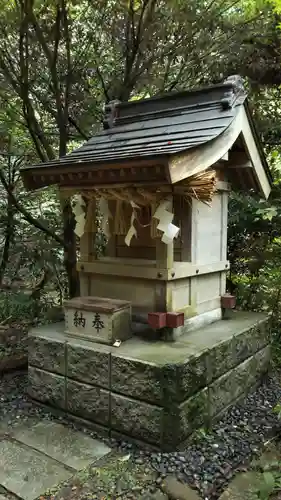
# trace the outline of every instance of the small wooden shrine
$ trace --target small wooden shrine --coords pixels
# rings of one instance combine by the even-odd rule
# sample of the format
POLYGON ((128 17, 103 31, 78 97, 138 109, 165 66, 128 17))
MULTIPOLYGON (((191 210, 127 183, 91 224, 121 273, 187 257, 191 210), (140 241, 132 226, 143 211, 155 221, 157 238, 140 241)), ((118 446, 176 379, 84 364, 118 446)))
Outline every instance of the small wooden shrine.
POLYGON ((30 190, 56 183, 64 195, 72 200, 77 236, 80 240, 80 256, 78 264, 81 283, 81 296, 65 302, 65 321, 36 327, 29 332, 28 379, 28 393, 32 398, 81 423, 83 427, 88 423, 99 433, 117 439, 130 439, 151 444, 155 447, 173 451, 184 444, 196 429, 209 426, 221 416, 224 411, 257 385, 268 369, 270 358, 270 331, 268 318, 262 314, 237 311, 228 322, 220 321, 223 309, 231 306, 231 296, 226 296, 226 277, 229 267, 227 259, 227 208, 230 189, 236 189, 268 198, 271 187, 271 178, 249 110, 245 91, 239 77, 232 77, 223 83, 209 88, 126 103, 112 102, 107 107, 103 130, 79 149, 62 158, 40 165, 28 167, 22 171, 25 186, 30 190), (95 251, 96 236, 101 229, 107 237, 106 255, 99 256, 95 251), (137 334, 146 332, 146 340, 137 334))
POLYGON ((267 199, 271 188, 271 178, 249 109, 245 90, 239 77, 231 77, 221 84, 206 88, 124 103, 112 102, 107 105, 103 130, 78 149, 62 158, 23 169, 22 175, 26 189, 37 189, 56 183, 64 195, 72 199, 76 223, 76 232, 80 240, 80 258, 78 264, 81 286, 81 301, 94 297, 130 302, 134 318, 148 318, 153 324, 153 313, 159 313, 155 321, 155 328, 179 326, 177 314, 181 314, 188 329, 221 319, 221 297, 226 293, 226 276, 229 266, 227 259, 227 227, 228 197, 230 189, 256 193, 267 199), (100 229, 107 237, 105 256, 96 255, 95 236, 100 229), (167 324, 165 313, 171 313, 167 324))

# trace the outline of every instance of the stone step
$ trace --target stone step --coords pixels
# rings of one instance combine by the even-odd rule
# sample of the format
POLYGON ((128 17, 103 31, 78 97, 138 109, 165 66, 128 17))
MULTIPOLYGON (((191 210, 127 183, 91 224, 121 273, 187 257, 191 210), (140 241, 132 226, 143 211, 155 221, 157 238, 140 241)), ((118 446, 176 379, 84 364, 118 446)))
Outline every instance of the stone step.
POLYGON ((19 500, 17 495, 14 494, 9 491, 7 491, 4 487, 0 485, 0 500, 19 500))
POLYGON ((68 479, 73 475, 74 471, 66 467, 55 460, 37 451, 27 447, 20 443, 3 439, 0 443, 0 484, 7 490, 13 493, 24 500, 33 500, 45 491, 50 488, 55 484, 68 479))
POLYGON ((92 467, 88 468, 87 472, 83 471, 84 474, 75 476, 69 481, 67 485, 62 485, 60 489, 54 490, 55 500, 66 498, 73 500, 90 499, 120 499, 124 500, 128 498, 136 500, 168 500, 168 496, 160 490, 156 482, 158 475, 156 471, 147 465, 137 464, 131 460, 130 454, 126 455, 113 451, 92 467), (149 492, 152 488, 153 492, 149 492))
POLYGON ((0 500, 12 500, 14 494, 25 500, 33 500, 41 495, 47 490, 69 479, 78 471, 94 463, 112 450, 103 443, 75 430, 54 421, 44 420, 37 422, 31 420, 23 426, 16 427, 10 436, 4 435, 0 443, 0 500))
POLYGON ((173 476, 169 476, 162 482, 161 488, 165 494, 167 494, 170 500, 201 500, 198 494, 186 484, 180 482, 173 476))
POLYGON ((18 500, 18 499, 15 495, 7 493, 4 494, 0 493, 0 500, 18 500))
POLYGON ((247 472, 236 475, 227 488, 220 497, 219 500, 259 500, 258 490, 261 484, 261 474, 257 472, 253 471, 247 472))
POLYGON ((110 452, 110 448, 106 446, 103 442, 96 440, 85 434, 53 421, 43 420, 30 428, 26 427, 17 429, 13 434, 14 439, 51 457, 68 467, 78 470, 82 469, 93 463, 110 452))

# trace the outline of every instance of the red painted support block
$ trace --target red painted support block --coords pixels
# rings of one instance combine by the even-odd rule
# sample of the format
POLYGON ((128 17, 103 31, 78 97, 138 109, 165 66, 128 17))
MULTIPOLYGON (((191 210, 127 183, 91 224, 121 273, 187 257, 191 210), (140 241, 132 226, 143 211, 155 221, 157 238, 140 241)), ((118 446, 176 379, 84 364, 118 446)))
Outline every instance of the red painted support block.
POLYGON ((221 307, 224 309, 234 309, 236 305, 236 297, 232 295, 228 294, 224 294, 226 295, 221 296, 221 307))
POLYGON ((156 329, 160 329, 166 327, 166 313, 160 312, 150 312, 152 313, 148 313, 148 323, 151 327, 152 328, 156 330, 156 329))
POLYGON ((167 322, 167 326, 171 328, 177 328, 184 325, 184 313, 178 312, 171 312, 166 314, 167 322))

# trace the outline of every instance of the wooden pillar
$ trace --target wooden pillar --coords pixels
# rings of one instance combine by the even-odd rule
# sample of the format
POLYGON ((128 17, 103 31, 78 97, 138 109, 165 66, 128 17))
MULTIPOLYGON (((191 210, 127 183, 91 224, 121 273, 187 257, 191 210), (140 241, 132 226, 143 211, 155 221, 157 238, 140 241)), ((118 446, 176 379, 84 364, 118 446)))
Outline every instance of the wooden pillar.
POLYGON ((181 245, 181 251, 180 258, 181 262, 186 262, 191 263, 191 236, 192 220, 192 216, 191 199, 189 203, 182 198, 177 200, 177 204, 178 216, 180 224, 180 231, 179 238, 181 245))
MULTIPOLYGON (((161 241, 161 238, 157 238, 156 241, 156 267, 160 269, 170 269, 173 267, 174 263, 174 242, 171 243, 167 245, 161 241)), ((169 205, 167 206, 167 210, 171 212, 173 212, 173 202, 172 195, 169 200, 169 205)))
MULTIPOLYGON (((161 241, 161 238, 156 238, 156 266, 159 270, 159 278, 161 273, 160 269, 172 269, 174 264, 174 242, 167 245, 161 241)), ((157 308, 158 312, 166 312, 171 310, 172 304, 172 297, 171 290, 167 287, 167 282, 159 280, 155 288, 155 301, 157 308)), ((171 196, 169 205, 167 208, 168 211, 173 211, 173 201, 171 196)))
MULTIPOLYGON (((117 245, 117 236, 113 234, 114 223, 113 219, 109 219, 110 238, 108 239, 107 244, 105 250, 105 255, 108 257, 116 257, 117 245)), ((116 202, 112 200, 109 200, 108 204, 110 213, 114 215, 116 207, 116 202)))
POLYGON ((86 232, 81 236, 80 241, 80 261, 83 262, 90 262, 96 259, 95 244, 95 234, 91 232, 86 232))
POLYGON ((174 243, 168 244, 168 245, 162 242, 160 238, 156 238, 156 267, 160 269, 171 269, 173 266, 174 262, 174 258, 173 254, 174 250, 174 243))
MULTIPOLYGON (((88 232, 84 233, 80 239, 80 259, 81 263, 85 263, 90 262, 94 259, 93 251, 94 245, 94 234, 88 232)), ((90 295, 90 275, 82 270, 79 271, 80 287, 80 296, 84 297, 90 295)))
MULTIPOLYGON (((85 224, 85 230, 84 234, 80 238, 80 264, 91 262, 96 259, 95 238, 95 233, 90 229, 95 228, 95 220, 93 224, 92 224, 88 217, 92 218, 96 217, 95 204, 88 203, 87 208, 87 224, 85 224), (88 213, 88 210, 92 211, 92 213, 88 213)), ((80 265, 79 277, 80 279, 80 296, 86 296, 90 295, 90 275, 83 271, 80 265)))
POLYGON ((90 262, 96 259, 95 241, 96 221, 96 201, 93 199, 87 202, 87 208, 85 224, 84 232, 80 239, 80 252, 81 256, 80 258, 81 262, 90 262))

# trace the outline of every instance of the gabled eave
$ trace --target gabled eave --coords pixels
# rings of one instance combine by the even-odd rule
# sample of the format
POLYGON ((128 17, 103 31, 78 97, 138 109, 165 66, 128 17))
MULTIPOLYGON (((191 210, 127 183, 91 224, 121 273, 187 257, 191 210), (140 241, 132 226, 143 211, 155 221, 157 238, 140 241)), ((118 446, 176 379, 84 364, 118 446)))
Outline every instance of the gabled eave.
MULTIPOLYGON (((242 182, 243 186, 258 192, 262 196, 267 199, 271 190, 272 180, 270 172, 261 147, 256 131, 253 127, 252 119, 249 119, 250 115, 247 105, 241 105, 239 110, 235 118, 228 128, 217 138, 197 148, 191 150, 171 157, 169 163, 169 168, 172 185, 176 183, 204 171, 218 163, 231 149, 237 140, 239 136, 242 136, 247 156, 252 168, 251 176, 247 176, 247 182, 242 182)), ((246 173, 242 168, 238 175, 243 178, 246 173)), ((232 176, 236 166, 232 164, 232 176)), ((237 169, 240 169, 241 165, 237 165, 237 169)), ((225 162, 225 167, 227 170, 227 162, 225 162)))

